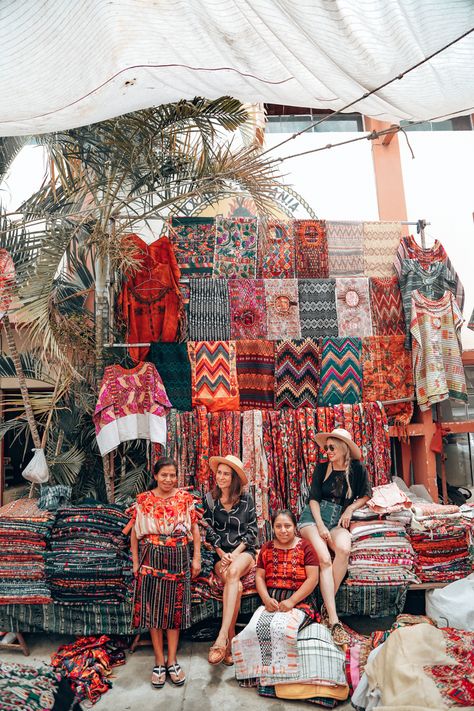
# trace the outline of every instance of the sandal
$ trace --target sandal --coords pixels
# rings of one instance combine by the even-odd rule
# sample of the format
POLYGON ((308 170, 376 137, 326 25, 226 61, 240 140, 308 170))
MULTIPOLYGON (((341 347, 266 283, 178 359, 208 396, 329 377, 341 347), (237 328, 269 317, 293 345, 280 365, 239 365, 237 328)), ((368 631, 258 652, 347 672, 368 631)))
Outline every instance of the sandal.
POLYGON ((182 671, 182 669, 177 661, 173 664, 167 666, 166 670, 170 678, 171 683, 176 686, 181 686, 186 682, 186 677, 179 678, 179 675, 182 671), (174 675, 176 678, 176 680, 173 679, 171 675, 174 675))
POLYGON ((158 665, 153 667, 151 684, 155 688, 161 688, 164 686, 166 679, 166 667, 162 665, 158 665), (159 682, 154 682, 153 679, 154 674, 159 678, 159 682))
POLYGON ((222 662, 226 656, 229 643, 227 639, 225 645, 221 646, 214 644, 210 647, 208 655, 208 662, 213 665, 216 665, 222 662))
POLYGON ((226 649, 226 653, 222 661, 224 665, 229 666, 233 666, 234 664, 231 648, 231 642, 229 641, 226 649))
POLYGON ((331 626, 331 636, 334 643, 338 646, 348 645, 351 639, 349 635, 339 621, 331 626))

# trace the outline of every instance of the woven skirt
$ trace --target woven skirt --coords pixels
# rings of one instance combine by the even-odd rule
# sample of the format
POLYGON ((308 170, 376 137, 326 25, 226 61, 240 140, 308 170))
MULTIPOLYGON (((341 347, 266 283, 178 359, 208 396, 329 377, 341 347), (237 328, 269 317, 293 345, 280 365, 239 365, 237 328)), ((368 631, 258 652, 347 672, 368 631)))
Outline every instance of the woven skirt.
POLYGON ((191 585, 190 550, 187 542, 170 545, 155 545, 147 542, 140 544, 140 568, 135 584, 133 625, 135 629, 185 629, 191 627, 191 585))

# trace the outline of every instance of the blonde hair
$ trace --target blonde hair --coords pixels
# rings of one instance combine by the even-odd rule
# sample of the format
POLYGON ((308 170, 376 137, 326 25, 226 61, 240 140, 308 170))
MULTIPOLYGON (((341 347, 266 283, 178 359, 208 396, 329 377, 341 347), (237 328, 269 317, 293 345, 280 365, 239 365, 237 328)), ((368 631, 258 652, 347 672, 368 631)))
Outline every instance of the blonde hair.
POLYGON ((336 442, 338 446, 342 448, 344 452, 344 473, 346 481, 347 487, 347 493, 346 498, 352 498, 352 490, 349 477, 351 464, 352 459, 350 449, 346 442, 336 437, 328 437, 327 441, 332 440, 336 442))

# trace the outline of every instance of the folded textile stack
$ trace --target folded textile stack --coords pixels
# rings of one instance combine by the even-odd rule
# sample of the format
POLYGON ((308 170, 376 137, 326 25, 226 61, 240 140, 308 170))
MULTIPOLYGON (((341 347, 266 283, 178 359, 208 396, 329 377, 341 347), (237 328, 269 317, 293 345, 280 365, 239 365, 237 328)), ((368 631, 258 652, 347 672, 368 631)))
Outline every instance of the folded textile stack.
POLYGON ((46 554, 47 574, 54 600, 80 603, 94 601, 117 603, 123 601, 131 584, 131 565, 127 539, 121 531, 128 522, 128 517, 116 506, 109 504, 99 504, 95 502, 60 509, 51 536, 51 553, 46 554))
POLYGON ((422 582, 450 582, 466 576, 471 572, 471 565, 468 546, 468 531, 461 512, 458 506, 427 503, 416 503, 413 508, 413 516, 410 529, 410 537, 416 557, 415 568, 418 576, 422 582))
POLYGON ((0 509, 0 604, 21 604, 48 603, 52 602, 50 590, 46 582, 44 558, 44 553, 53 524, 54 516, 48 512, 39 509, 35 499, 22 499, 11 502, 0 509))
POLYGON ((0 711, 17 711, 21 709, 29 711, 44 711, 44 709, 53 709, 55 702, 55 698, 61 679, 61 675, 48 666, 34 667, 21 664, 13 664, 0 662, 0 711))
POLYGON ((397 586, 418 581, 414 572, 414 565, 415 559, 414 552, 405 528, 403 524, 397 521, 380 520, 355 522, 351 524, 352 544, 346 584, 350 586, 370 585, 385 586, 397 586))

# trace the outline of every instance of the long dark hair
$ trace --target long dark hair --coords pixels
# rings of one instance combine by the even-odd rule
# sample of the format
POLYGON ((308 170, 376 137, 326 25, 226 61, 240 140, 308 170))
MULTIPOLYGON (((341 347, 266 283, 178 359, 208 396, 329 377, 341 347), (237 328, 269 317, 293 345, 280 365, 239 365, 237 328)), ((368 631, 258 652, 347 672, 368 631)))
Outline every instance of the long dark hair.
POLYGON ((177 474, 178 468, 176 461, 172 457, 161 456, 155 463, 153 469, 153 475, 146 490, 151 490, 156 488, 157 483, 155 477, 163 467, 168 466, 174 466, 177 474))
POLYGON ((278 509, 272 516, 271 520, 272 524, 272 528, 273 527, 278 516, 283 515, 289 517, 296 529, 297 525, 297 520, 294 514, 291 510, 287 509, 278 509))
MULTIPOLYGON (((235 504, 240 498, 242 491, 242 483, 240 478, 233 468, 231 466, 232 476, 229 492, 229 496, 232 504, 235 504)), ((215 484, 212 490, 212 498, 216 501, 222 497, 222 491, 219 486, 215 484)))

